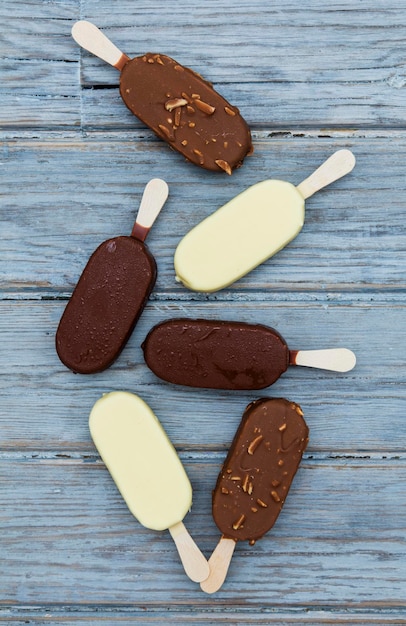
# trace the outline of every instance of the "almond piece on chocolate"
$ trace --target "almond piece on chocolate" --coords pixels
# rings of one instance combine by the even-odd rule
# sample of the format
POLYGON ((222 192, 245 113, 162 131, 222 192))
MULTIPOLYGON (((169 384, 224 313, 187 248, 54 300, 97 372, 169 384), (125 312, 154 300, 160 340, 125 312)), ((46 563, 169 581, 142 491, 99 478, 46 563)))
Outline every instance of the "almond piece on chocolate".
POLYGON ((168 100, 165 104, 165 109, 171 112, 174 109, 178 107, 187 105, 188 104, 187 100, 186 100, 182 98, 175 98, 168 100))
POLYGON ((212 115, 215 111, 215 107, 210 105, 207 103, 199 99, 195 99, 194 102, 195 106, 201 111, 207 114, 208 115, 212 115))
POLYGON ((224 170, 227 174, 231 175, 232 171, 230 164, 226 161, 221 159, 219 159, 214 162, 219 166, 218 167, 224 170))

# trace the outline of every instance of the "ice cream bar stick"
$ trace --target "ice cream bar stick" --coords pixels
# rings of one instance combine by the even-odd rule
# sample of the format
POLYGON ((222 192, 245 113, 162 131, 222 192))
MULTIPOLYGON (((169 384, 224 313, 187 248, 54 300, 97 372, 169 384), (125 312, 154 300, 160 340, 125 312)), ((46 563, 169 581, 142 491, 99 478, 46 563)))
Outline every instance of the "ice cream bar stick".
POLYGON ((236 543, 235 539, 230 539, 222 536, 211 556, 209 560, 210 573, 207 579, 201 582, 200 586, 203 591, 209 594, 213 593, 219 590, 224 582, 227 574, 236 543))
POLYGON ((356 356, 351 350, 344 348, 338 348, 336 349, 310 350, 294 351, 290 351, 290 365, 298 365, 340 372, 347 372, 354 368, 356 361, 356 356))
POLYGON ((185 571, 189 578, 195 582, 203 582, 209 575, 210 571, 208 562, 188 532, 183 522, 179 522, 168 529, 175 543, 182 563, 185 571))
POLYGON ((309 198, 316 192, 342 177, 352 171, 355 164, 355 158, 352 152, 347 149, 342 149, 337 151, 331 156, 311 175, 297 186, 297 189, 305 199, 309 198))
POLYGON ((144 241, 148 235, 149 231, 166 201, 169 191, 167 183, 164 180, 156 178, 149 181, 145 188, 136 220, 131 235, 139 240, 144 241))
POLYGON ((72 28, 71 32, 74 39, 80 46, 111 65, 120 71, 130 58, 121 51, 92 23, 84 20, 82 20, 75 23, 72 28))

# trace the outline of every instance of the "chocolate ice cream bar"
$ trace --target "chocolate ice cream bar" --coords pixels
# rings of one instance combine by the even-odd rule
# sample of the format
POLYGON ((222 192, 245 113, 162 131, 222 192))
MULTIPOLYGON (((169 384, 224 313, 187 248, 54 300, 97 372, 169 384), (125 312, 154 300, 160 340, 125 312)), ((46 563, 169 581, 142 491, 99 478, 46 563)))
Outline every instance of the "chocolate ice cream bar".
POLYGON ((78 44, 117 68, 121 72, 120 81, 120 93, 128 109, 148 126, 162 139, 191 162, 205 169, 231 174, 233 170, 241 165, 245 156, 253 151, 249 128, 236 107, 232 105, 213 89, 212 85, 195 72, 185 67, 166 55, 155 53, 149 53, 131 59, 112 44, 96 26, 86 21, 79 21, 72 27, 72 35, 78 44))
POLYGON ((131 236, 121 236, 110 239, 101 244, 91 256, 78 282, 61 318, 56 335, 56 350, 62 362, 74 372, 84 374, 99 372, 110 366, 118 356, 129 338, 154 286, 156 279, 156 262, 144 241, 153 223, 166 200, 168 193, 167 183, 160 179, 153 179, 146 186, 137 218, 131 236))
POLYGON ((219 389, 262 389, 274 383, 287 369, 289 365, 301 365, 344 372, 352 369, 355 364, 355 356, 350 350, 343 348, 320 350, 297 351, 289 349, 284 339, 276 330, 261 324, 251 324, 242 322, 179 318, 167 320, 153 327, 142 344, 145 360, 150 369, 160 378, 171 383, 195 387, 219 389))
POLYGON ((224 580, 236 542, 247 540, 252 545, 273 527, 283 506, 308 442, 308 428, 303 418, 303 412, 298 404, 280 398, 270 399, 264 398, 251 403, 246 409, 218 478, 213 494, 212 503, 213 518, 223 536, 209 561, 211 573, 208 579, 202 583, 202 589, 209 593, 216 591, 224 580), (218 556, 228 552, 228 560, 218 556))
POLYGON ((217 481, 213 496, 213 517, 218 527, 225 537, 240 540, 247 540, 252 544, 272 528, 281 510, 308 441, 308 429, 303 417, 303 412, 297 404, 284 399, 259 399, 247 407, 217 481))

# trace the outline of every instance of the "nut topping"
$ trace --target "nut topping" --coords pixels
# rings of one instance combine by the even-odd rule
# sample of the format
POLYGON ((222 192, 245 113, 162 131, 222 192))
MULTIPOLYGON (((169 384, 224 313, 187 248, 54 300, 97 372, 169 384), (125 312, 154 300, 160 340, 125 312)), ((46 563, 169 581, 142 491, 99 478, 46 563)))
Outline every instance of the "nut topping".
POLYGON ((203 101, 199 99, 195 99, 194 103, 197 108, 208 115, 212 115, 216 108, 203 101))
POLYGON ((196 154, 196 155, 199 159, 200 164, 203 164, 204 162, 204 157, 203 153, 199 150, 197 149, 193 149, 193 153, 196 154))
POLYGON ((175 111, 174 120, 175 125, 177 128, 180 124, 181 114, 181 108, 177 108, 175 111))
POLYGON ((230 108, 226 106, 224 109, 227 114, 231 116, 235 116, 236 114, 237 113, 230 108))
POLYGON ((280 502, 281 500, 280 496, 279 495, 275 490, 271 491, 271 495, 274 501, 276 502, 280 502))
POLYGON ((165 109, 171 112, 174 109, 181 106, 187 105, 189 103, 183 98, 175 98, 168 100, 165 104, 165 109))
POLYGON ((174 139, 174 137, 170 130, 165 126, 160 124, 159 123, 158 128, 162 131, 160 132, 164 133, 168 140, 173 141, 174 139))
POLYGON ((233 524, 232 526, 234 530, 238 530, 241 526, 245 520, 245 515, 242 514, 238 520, 234 523, 233 524))
POLYGON ((258 447, 263 439, 263 437, 264 436, 260 435, 253 440, 251 442, 248 447, 247 451, 249 455, 253 455, 255 451, 258 447))
POLYGON ((230 175, 232 174, 232 170, 230 165, 227 161, 220 159, 219 160, 215 160, 216 165, 222 169, 228 174, 230 175))
POLYGON ((256 501, 258 505, 264 508, 267 508, 268 505, 260 499, 257 499, 256 501))

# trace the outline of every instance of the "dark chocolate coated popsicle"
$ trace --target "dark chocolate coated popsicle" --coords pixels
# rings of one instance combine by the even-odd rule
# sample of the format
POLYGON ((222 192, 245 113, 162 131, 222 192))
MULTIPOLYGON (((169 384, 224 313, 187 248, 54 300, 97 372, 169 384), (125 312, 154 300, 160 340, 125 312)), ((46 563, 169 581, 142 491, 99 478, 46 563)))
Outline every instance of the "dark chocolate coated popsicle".
POLYGON ((170 383, 203 388, 244 390, 245 389, 262 389, 274 383, 287 369, 289 365, 307 365, 340 371, 346 371, 354 366, 355 360, 353 353, 345 349, 306 351, 290 351, 283 337, 275 330, 264 325, 241 322, 180 318, 167 320, 153 327, 142 344, 145 360, 150 369, 160 378, 170 383))
POLYGON ((307 445, 309 432, 303 417, 303 412, 298 404, 282 398, 262 398, 247 406, 217 480, 212 499, 212 510, 214 521, 223 535, 209 559, 210 575, 200 586, 207 593, 213 593, 219 589, 224 582, 234 550, 237 541, 247 540, 252 545, 273 527, 281 511, 307 445))
POLYGON ((167 184, 159 179, 154 179, 146 186, 138 215, 131 236, 121 236, 110 239, 101 244, 92 255, 83 271, 61 318, 56 335, 56 350, 62 362, 74 372, 85 374, 99 372, 110 366, 118 356, 129 338, 155 284, 157 271, 154 258, 144 242, 150 228, 166 199, 168 192, 167 184))
POLYGON ((175 150, 179 152, 189 161, 205 169, 231 174, 234 169, 242 165, 245 156, 253 151, 250 131, 238 108, 232 105, 213 89, 212 85, 192 70, 181 65, 173 59, 163 54, 150 53, 131 59, 116 48, 96 26, 86 21, 79 21, 72 27, 72 35, 77 43, 117 68, 121 72, 120 81, 120 93, 128 109, 175 150))

